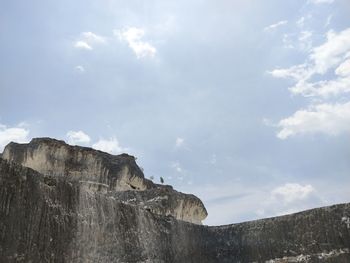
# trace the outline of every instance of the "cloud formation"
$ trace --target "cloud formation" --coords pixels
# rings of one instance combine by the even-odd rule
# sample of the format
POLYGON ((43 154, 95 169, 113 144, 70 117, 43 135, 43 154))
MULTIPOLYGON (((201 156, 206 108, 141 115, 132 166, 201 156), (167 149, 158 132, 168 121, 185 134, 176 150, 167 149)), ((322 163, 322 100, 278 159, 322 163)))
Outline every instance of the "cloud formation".
POLYGON ((311 184, 289 183, 285 183, 285 184, 277 186, 271 190, 267 196, 265 196, 265 200, 260 203, 260 207, 256 211, 257 216, 277 216, 289 214, 308 209, 312 208, 312 207, 324 205, 324 201, 319 198, 316 190, 311 184))
POLYGON ((332 30, 327 33, 327 41, 323 44, 319 46, 314 48, 310 56, 311 61, 314 63, 314 69, 315 73, 322 74, 326 73, 328 69, 332 68, 341 62, 346 54, 350 55, 346 52, 350 52, 350 28, 348 28, 338 33, 332 30))
POLYGON ((315 189, 310 185, 304 185, 304 186, 297 183, 285 183, 287 184, 278 187, 272 190, 271 193, 272 197, 276 199, 277 200, 281 200, 286 203, 290 203, 299 200, 303 200, 307 198, 308 198, 311 193, 315 192, 315 189))
POLYGON ((80 49, 90 50, 94 49, 86 42, 82 41, 76 41, 74 45, 74 47, 80 49))
POLYGON ((157 51, 155 47, 148 42, 143 40, 142 40, 145 34, 145 30, 141 28, 131 27, 125 29, 121 30, 114 30, 114 35, 118 37, 121 41, 125 41, 129 44, 128 45, 133 51, 138 59, 148 57, 154 57, 157 51))
POLYGON ((87 134, 82 131, 68 131, 66 135, 68 139, 68 143, 71 144, 75 145, 78 144, 86 144, 90 143, 91 139, 90 138, 87 134))
POLYGON ((128 148, 124 148, 120 145, 118 140, 114 137, 107 139, 101 139, 92 145, 92 148, 113 154, 120 154, 124 152, 128 151, 128 148))
POLYGON ((334 0, 309 0, 309 3, 316 4, 330 4, 334 2, 334 0))
POLYGON ((281 139, 286 139, 291 136, 299 134, 310 134, 321 133, 329 135, 338 135, 342 133, 346 132, 350 133, 350 102, 342 104, 320 104, 312 106, 305 110, 299 110, 291 116, 280 121, 278 125, 281 129, 277 134, 277 137, 281 139))
POLYGON ((88 50, 92 50, 94 45, 103 44, 107 41, 105 37, 103 37, 91 32, 82 32, 80 35, 79 39, 74 43, 74 47, 80 49, 88 50))
POLYGON ((326 34, 326 41, 322 44, 316 47, 310 48, 308 56, 303 64, 295 65, 288 68, 281 68, 275 69, 269 72, 273 77, 280 78, 286 78, 294 80, 296 84, 288 89, 293 95, 300 95, 307 98, 311 98, 310 105, 305 109, 298 110, 291 116, 279 121, 277 126, 281 129, 277 134, 277 138, 284 139, 299 134, 308 134, 321 133, 329 135, 337 135, 346 132, 350 132, 350 125, 345 124, 350 122, 350 102, 344 102, 344 95, 350 93, 350 27, 340 32, 330 31, 326 34), (329 75, 331 68, 333 71, 333 75, 329 75))
POLYGON ((28 134, 29 136, 29 130, 24 128, 20 125, 16 127, 7 127, 6 125, 0 124, 0 152, 2 152, 4 148, 8 143, 12 142, 25 143, 29 141, 28 134))
POLYGON ((264 31, 271 31, 276 29, 277 28, 287 24, 288 22, 287 20, 284 20, 280 21, 276 23, 270 25, 264 28, 264 31))
POLYGON ((259 217, 315 207, 321 204, 311 196, 295 204, 282 205, 277 201, 265 205, 260 203, 270 198, 271 191, 287 182, 296 182, 303 186, 310 184, 318 189, 318 193, 329 200, 328 204, 349 201, 348 191, 350 162, 346 161, 348 132, 342 128, 339 133, 345 136, 323 138, 329 135, 320 129, 306 132, 307 120, 300 126, 277 126, 280 120, 291 118, 298 110, 320 114, 317 105, 325 104, 333 107, 347 103, 350 93, 342 92, 331 93, 323 89, 322 96, 318 95, 319 87, 334 85, 334 80, 346 78, 346 52, 338 57, 342 60, 324 74, 314 73, 314 62, 310 57, 315 48, 328 42, 326 32, 332 28, 337 36, 349 26, 349 18, 343 1, 335 1, 333 5, 323 4, 304 4, 308 1, 234 1, 202 1, 199 13, 197 1, 178 1, 174 4, 162 1, 147 2, 147 9, 130 1, 110 1, 106 4, 98 4, 94 1, 79 1, 42 1, 41 6, 26 5, 27 12, 15 1, 9 1, 8 11, 0 19, 14 30, 2 31, 3 43, 1 65, 0 119, 12 129, 21 118, 31 120, 29 138, 40 135, 64 137, 69 130, 88 132, 91 138, 89 146, 98 142, 100 137, 109 141, 118 130, 119 148, 131 147, 148 176, 162 176, 178 190, 194 194, 194 188, 207 206, 210 218, 216 218, 217 225, 255 219, 255 211, 262 209, 259 217), (138 59, 127 40, 114 34, 113 29, 128 31, 126 26, 135 26, 145 32, 139 41, 148 43, 156 49, 154 57, 146 56, 138 59), (294 76, 287 80, 272 81, 263 74, 268 69, 278 74, 294 76), (282 142, 276 137, 272 141, 270 131, 277 133, 285 128, 293 132, 282 142), (287 88, 293 88, 299 82, 301 88, 313 83, 312 88, 301 93, 292 90, 286 95, 287 88), (38 21, 47 21, 47 27, 56 29, 54 35, 49 30, 38 30, 38 21), (282 20, 288 22, 265 32, 264 27, 282 20), (208 202, 207 184, 212 188, 213 202, 208 202), (171 164, 177 160, 183 172, 179 174, 171 164), (176 148, 176 137, 185 138, 181 147, 176 148), (62 12, 63 5, 69 8, 81 6, 72 12, 62 12), (269 128, 262 129, 259 119, 266 116, 265 123, 269 128), (79 65, 85 68, 84 74, 74 67, 79 65), (332 14, 334 19, 325 27, 332 14), (193 181, 193 185, 187 187, 188 181, 193 181), (23 19, 28 22, 23 28, 23 19), (77 41, 83 42, 74 48, 77 41), (285 34, 285 43, 281 42, 285 34))

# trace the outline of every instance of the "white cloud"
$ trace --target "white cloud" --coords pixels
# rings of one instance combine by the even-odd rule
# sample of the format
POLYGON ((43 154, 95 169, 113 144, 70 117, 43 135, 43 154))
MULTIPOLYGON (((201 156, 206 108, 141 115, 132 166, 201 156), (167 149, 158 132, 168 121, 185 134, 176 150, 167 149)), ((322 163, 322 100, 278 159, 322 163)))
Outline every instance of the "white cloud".
POLYGON ((334 2, 334 0, 309 0, 309 3, 318 4, 330 4, 334 2))
POLYGON ((277 78, 289 78, 293 79, 297 81, 304 80, 308 79, 312 74, 312 71, 309 70, 308 65, 304 63, 305 64, 296 65, 289 68, 280 68, 267 72, 270 74, 274 77, 277 78))
MULTIPOLYGON (((271 180, 264 185, 255 186, 248 182, 244 183, 240 182, 227 180, 219 181, 215 184, 211 184, 198 186, 195 184, 184 189, 199 196, 206 206, 209 215, 204 223, 210 225, 229 224, 266 217, 270 217, 290 213, 296 212, 325 205, 318 195, 321 190, 317 187, 317 191, 313 182, 303 183, 298 182, 278 184, 273 184, 271 180)), ((322 193, 325 191, 322 187, 322 193)))
POLYGON ((138 59, 146 57, 154 57, 157 51, 155 47, 148 42, 142 40, 145 34, 145 30, 141 28, 131 27, 121 30, 114 30, 114 34, 119 37, 120 40, 125 41, 127 42, 129 46, 133 51, 136 55, 138 59))
POLYGON ((19 125, 16 127, 12 127, 10 128, 5 125, 0 124, 0 151, 3 151, 3 148, 10 142, 12 142, 25 143, 29 141, 28 136, 30 131, 21 126, 23 125, 19 125))
POLYGON ((83 32, 82 34, 81 32, 81 37, 86 41, 90 43, 104 43, 106 42, 106 38, 98 35, 91 32, 83 32))
POLYGON ((326 205, 327 203, 319 197, 318 192, 311 184, 289 183, 285 183, 285 184, 273 187, 268 194, 261 198, 262 202, 256 201, 259 205, 258 209, 255 210, 256 215, 260 217, 264 217, 279 216, 283 215, 290 214, 308 209, 326 205))
POLYGON ((308 134, 321 133, 329 135, 337 135, 346 132, 350 132, 350 102, 342 104, 322 104, 311 106, 305 110, 299 110, 290 117, 281 120, 278 125, 281 129, 277 135, 278 138, 283 139, 300 134, 308 134))
POLYGON ((177 139, 176 137, 175 146, 177 147, 181 147, 184 143, 184 139, 179 137, 177 139))
POLYGON ((347 59, 349 60, 345 60, 342 64, 341 63, 335 71, 336 75, 344 77, 350 76, 350 59, 347 59))
POLYGON ((106 152, 113 154, 119 154, 128 151, 128 148, 124 148, 120 146, 119 141, 114 137, 113 137, 109 139, 101 139, 97 142, 92 145, 92 148, 106 152))
MULTIPOLYGON (((298 49, 299 51, 308 52, 312 49, 313 45, 312 46, 313 40, 313 32, 309 30, 301 30, 300 32, 288 33, 284 33, 282 38, 283 46, 284 48, 291 49, 298 49)), ((302 28, 304 27, 305 19, 303 16, 301 19, 300 19, 296 22, 299 27, 302 28)))
MULTIPOLYGON (((304 81, 311 78, 314 74, 325 74, 329 69, 334 67, 343 61, 346 56, 350 51, 350 28, 345 30, 338 33, 330 30, 327 34, 327 41, 323 44, 317 47, 311 48, 309 56, 305 63, 299 65, 295 65, 289 68, 283 69, 276 69, 268 72, 275 77, 284 78, 291 78, 297 81, 301 80, 304 81)), ((303 42, 309 43, 306 46, 310 45, 310 39, 312 35, 312 31, 302 31, 299 40, 301 45, 305 45, 303 42)))
POLYGON ((280 21, 274 24, 272 24, 264 28, 264 31, 271 31, 276 29, 277 28, 287 24, 288 22, 287 20, 284 20, 280 21))
MULTIPOLYGON (((293 94, 297 94, 302 95, 305 97, 318 97, 327 98, 331 96, 337 96, 341 94, 350 92, 350 76, 345 77, 340 77, 332 80, 313 82, 300 81, 294 86, 289 89, 293 94)), ((340 69, 338 73, 341 74, 346 73, 345 69, 340 69)))
POLYGON ((287 184, 278 187, 272 190, 271 193, 272 198, 273 198, 277 200, 281 200, 285 203, 290 203, 299 200, 303 200, 309 197, 315 190, 311 185, 304 185, 304 186, 297 183, 285 183, 287 184))
POLYGON ((79 39, 74 43, 74 47, 81 49, 90 50, 92 50, 94 45, 100 44, 104 44, 107 41, 105 37, 103 37, 91 32, 82 32, 80 35, 79 39))
MULTIPOLYGON (((295 85, 289 88, 290 92, 295 95, 300 95, 313 98, 311 105, 304 109, 298 110, 291 116, 281 120, 277 126, 281 129, 276 136, 281 139, 285 139, 296 134, 306 134, 321 133, 331 135, 336 135, 350 131, 350 127, 346 123, 350 123, 350 102, 344 103, 342 95, 350 92, 350 59, 347 58, 350 53, 350 27, 340 32, 328 31, 326 39, 324 43, 314 48, 308 48, 311 43, 305 44, 310 53, 303 64, 291 66, 290 68, 278 68, 268 72, 273 76, 277 78, 288 78, 295 81, 295 85), (331 69, 334 69, 334 75, 326 75, 331 69), (314 80, 315 76, 319 79, 323 77, 323 80, 314 80), (336 103, 337 99, 342 99, 340 103, 336 103), (314 105, 316 97, 318 104, 314 105), (332 97, 332 101, 328 102, 326 101, 332 97)), ((311 38, 311 32, 305 30, 299 39, 299 43, 306 42, 311 38)))
POLYGON ((85 68, 83 66, 79 65, 75 67, 75 70, 81 73, 84 73, 85 72, 85 68))
POLYGON ((85 133, 82 131, 69 131, 66 135, 68 139, 68 143, 71 144, 86 144, 90 142, 91 140, 89 136, 85 133))
POLYGON ((313 15, 311 13, 307 13, 306 15, 301 17, 296 21, 296 25, 300 28, 304 28, 305 24, 310 20, 312 19, 313 15))
POLYGON ((327 70, 335 66, 340 63, 343 59, 345 54, 350 51, 350 28, 345 30, 338 33, 331 30, 327 34, 327 40, 324 44, 314 48, 310 57, 314 64, 314 69, 316 73, 323 74, 327 72, 327 70))
POLYGON ((92 48, 87 42, 81 41, 76 41, 74 47, 76 48, 88 50, 92 50, 92 48))

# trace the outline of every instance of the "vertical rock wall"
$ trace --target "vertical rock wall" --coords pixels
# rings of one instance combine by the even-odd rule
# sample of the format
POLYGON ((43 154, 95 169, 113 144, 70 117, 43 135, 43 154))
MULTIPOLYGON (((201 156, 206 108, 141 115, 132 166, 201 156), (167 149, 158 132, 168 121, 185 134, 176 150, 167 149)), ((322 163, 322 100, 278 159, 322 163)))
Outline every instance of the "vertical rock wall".
POLYGON ((75 234, 74 230, 77 224, 77 219, 75 211, 76 204, 78 200, 77 189, 77 185, 50 178, 46 178, 34 171, 23 167, 14 163, 8 163, 0 158, 0 262, 68 262, 64 260, 70 255, 70 245, 75 234))
MULTIPOLYGON (((205 208, 197 197, 176 192, 169 186, 159 186, 152 183, 145 190, 127 189, 118 192, 109 181, 104 181, 103 174, 114 175, 118 180, 127 174, 137 175, 136 163, 130 162, 128 156, 113 156, 88 149, 63 145, 61 141, 40 140, 28 145, 12 144, 6 148, 3 157, 9 160, 0 159, 0 262, 78 262, 115 262, 184 263, 267 262, 271 263, 300 262, 350 263, 350 230, 343 219, 350 217, 350 204, 343 204, 301 212, 291 215, 224 226, 210 227, 183 221, 194 221, 198 223, 206 215, 205 208), (23 165, 39 166, 44 165, 40 173, 23 165), (71 165, 75 167, 67 177, 63 174, 71 165), (90 154, 101 161, 89 159, 90 154), (128 167, 126 171, 119 167, 128 167), (86 167, 93 163, 93 168, 86 167), (50 149, 55 146, 58 150, 50 149), (78 153, 87 150, 84 154, 78 153)), ((144 180, 143 176, 137 176, 140 181, 144 180)))
POLYGON ((5 147, 2 157, 7 160, 12 161, 35 170, 44 175, 64 178, 67 180, 79 181, 82 187, 86 190, 103 192, 104 193, 115 193, 127 191, 142 197, 142 202, 155 212, 164 215, 172 215, 181 220, 199 224, 206 218, 207 214, 206 210, 201 200, 194 196, 177 192, 172 187, 154 184, 153 182, 145 178, 143 172, 137 165, 134 157, 126 154, 116 155, 109 154, 86 147, 74 146, 69 145, 62 141, 49 138, 37 138, 26 144, 11 143, 5 147), (157 200, 149 201, 157 196, 153 193, 163 193, 162 198, 167 198, 170 200, 165 204, 159 203, 157 200))

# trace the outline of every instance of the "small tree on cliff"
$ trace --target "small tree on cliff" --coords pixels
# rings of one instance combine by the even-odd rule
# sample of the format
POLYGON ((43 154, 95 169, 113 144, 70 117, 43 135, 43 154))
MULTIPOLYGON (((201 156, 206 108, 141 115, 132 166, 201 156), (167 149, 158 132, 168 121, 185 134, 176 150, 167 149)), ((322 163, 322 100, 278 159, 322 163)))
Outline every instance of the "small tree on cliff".
POLYGON ((161 184, 164 184, 164 180, 163 177, 160 177, 160 180, 161 184))

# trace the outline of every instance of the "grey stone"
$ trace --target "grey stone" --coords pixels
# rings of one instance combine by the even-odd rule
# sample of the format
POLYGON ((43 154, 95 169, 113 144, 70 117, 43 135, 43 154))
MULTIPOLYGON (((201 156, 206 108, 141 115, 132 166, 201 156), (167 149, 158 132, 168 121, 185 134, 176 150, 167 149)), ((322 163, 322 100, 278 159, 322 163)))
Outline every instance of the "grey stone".
POLYGON ((29 144, 23 144, 11 143, 5 147, 3 154, 3 158, 33 169, 45 175, 65 178, 67 180, 79 181, 81 187, 88 191, 96 191, 106 193, 113 194, 124 200, 125 198, 130 199, 136 197, 139 201, 143 201, 148 208, 163 215, 172 215, 177 218, 186 221, 199 224, 206 218, 207 212, 201 200, 193 195, 181 193, 176 191, 170 186, 155 184, 150 180, 146 179, 142 171, 136 163, 135 158, 127 154, 113 155, 98 151, 91 148, 69 145, 62 141, 49 138, 37 138, 32 140, 29 144), (122 194, 125 190, 130 193, 122 194))
POLYGON ((350 262, 350 231, 343 219, 350 216, 350 204, 342 204, 310 210, 290 215, 230 225, 209 227, 198 223, 207 215, 203 204, 197 197, 177 192, 170 186, 157 185, 146 179, 136 163, 134 157, 125 154, 116 156, 86 148, 68 145, 61 141, 46 138, 35 139, 29 144, 8 144, 0 161, 0 262, 139 262, 166 263, 247 262, 334 262, 341 263, 350 262))

